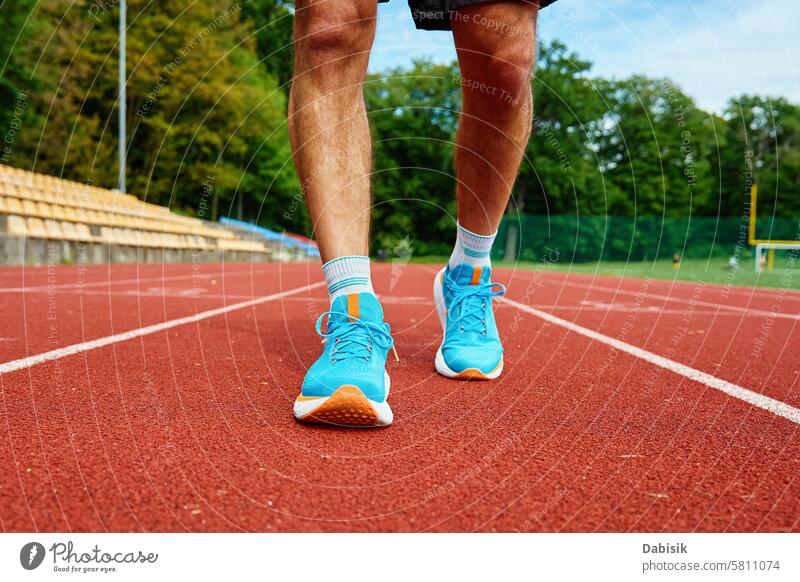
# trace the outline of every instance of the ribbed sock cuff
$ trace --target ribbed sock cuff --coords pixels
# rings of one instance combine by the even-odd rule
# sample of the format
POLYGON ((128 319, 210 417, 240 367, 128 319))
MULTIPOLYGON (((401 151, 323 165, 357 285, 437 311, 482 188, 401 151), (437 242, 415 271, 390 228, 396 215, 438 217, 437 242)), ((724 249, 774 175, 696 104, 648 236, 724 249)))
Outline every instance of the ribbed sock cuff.
POLYGON ((476 234, 466 229, 459 224, 457 227, 457 238, 455 246, 449 262, 450 267, 454 268, 458 265, 463 263, 472 264, 489 265, 491 263, 490 256, 491 251, 497 232, 491 235, 482 235, 476 234))
POLYGON ((322 269, 326 282, 331 301, 340 295, 365 292, 374 293, 371 280, 370 259, 366 256, 345 256, 331 260, 323 265, 322 269))

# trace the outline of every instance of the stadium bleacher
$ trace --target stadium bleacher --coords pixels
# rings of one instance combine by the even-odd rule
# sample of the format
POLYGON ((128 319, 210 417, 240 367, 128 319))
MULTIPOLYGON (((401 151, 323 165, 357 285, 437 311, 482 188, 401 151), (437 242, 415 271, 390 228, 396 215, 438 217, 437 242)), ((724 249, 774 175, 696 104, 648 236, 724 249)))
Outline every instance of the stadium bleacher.
POLYGON ((234 260, 262 260, 296 258, 300 252, 274 258, 275 250, 260 237, 196 218, 173 213, 168 208, 144 202, 131 195, 8 166, 0 165, 0 235, 3 239, 0 263, 10 264, 81 260, 89 263, 102 262, 176 262, 234 260))
POLYGON ((276 247, 276 251, 279 249, 285 252, 294 250, 302 255, 314 258, 320 258, 320 253, 316 242, 304 236, 288 233, 284 233, 242 221, 226 217, 222 217, 219 222, 235 232, 239 232, 244 236, 252 237, 256 240, 263 240, 266 244, 275 243, 276 247))

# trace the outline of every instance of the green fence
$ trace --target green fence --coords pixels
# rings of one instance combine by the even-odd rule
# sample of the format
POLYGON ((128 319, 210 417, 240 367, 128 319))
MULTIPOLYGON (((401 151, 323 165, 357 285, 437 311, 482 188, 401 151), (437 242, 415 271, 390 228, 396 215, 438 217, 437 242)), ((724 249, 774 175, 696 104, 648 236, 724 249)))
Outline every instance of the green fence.
MULTIPOLYGON (((560 261, 587 262, 602 260, 643 260, 668 259, 677 253, 684 257, 731 256, 735 254, 748 255, 752 249, 748 244, 748 217, 734 218, 695 217, 685 218, 594 216, 571 216, 518 215, 505 218, 499 230, 498 241, 494 246, 493 259, 523 260, 538 262, 557 255, 560 261)), ((800 240, 800 219, 759 217, 757 238, 800 240)))

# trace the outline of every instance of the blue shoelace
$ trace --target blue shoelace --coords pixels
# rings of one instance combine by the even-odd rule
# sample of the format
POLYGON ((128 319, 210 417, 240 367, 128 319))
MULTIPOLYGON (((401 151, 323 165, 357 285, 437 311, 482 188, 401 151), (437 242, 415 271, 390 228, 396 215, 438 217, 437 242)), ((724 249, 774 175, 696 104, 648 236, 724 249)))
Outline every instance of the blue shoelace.
POLYGON ((448 319, 459 322, 459 328, 462 333, 468 331, 480 333, 485 336, 487 332, 486 323, 486 306, 491 303, 492 298, 504 295, 506 291, 505 285, 498 283, 483 283, 476 285, 460 285, 446 272, 446 286, 450 292, 450 300, 448 306, 448 319))
POLYGON ((327 311, 318 318, 316 325, 316 332, 326 341, 333 341, 334 345, 331 351, 331 361, 334 363, 352 358, 363 358, 370 361, 374 344, 387 351, 394 348, 394 341, 390 334, 390 327, 387 323, 377 324, 349 316, 339 312, 327 311), (322 324, 326 315, 329 319, 326 332, 322 333, 322 324), (332 316, 336 316, 335 324, 331 325, 332 316))

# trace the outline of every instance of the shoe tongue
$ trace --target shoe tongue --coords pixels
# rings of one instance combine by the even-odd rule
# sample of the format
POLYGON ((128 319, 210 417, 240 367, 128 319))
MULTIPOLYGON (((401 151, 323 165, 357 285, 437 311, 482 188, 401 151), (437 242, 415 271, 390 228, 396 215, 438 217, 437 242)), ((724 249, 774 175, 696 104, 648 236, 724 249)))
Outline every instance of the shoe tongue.
POLYGON ((483 283, 487 283, 490 281, 491 267, 477 265, 461 264, 450 270, 451 277, 460 285, 477 285, 483 283))
POLYGON ((332 304, 331 309, 332 312, 345 314, 366 321, 374 323, 381 323, 383 320, 383 312, 380 304, 376 296, 370 293, 362 293, 360 294, 348 294, 337 297, 332 304))

